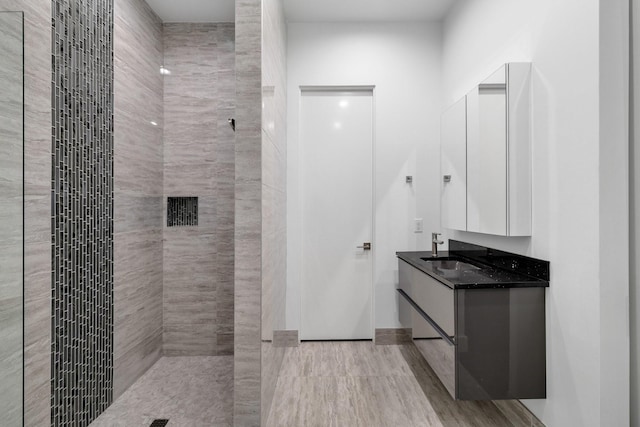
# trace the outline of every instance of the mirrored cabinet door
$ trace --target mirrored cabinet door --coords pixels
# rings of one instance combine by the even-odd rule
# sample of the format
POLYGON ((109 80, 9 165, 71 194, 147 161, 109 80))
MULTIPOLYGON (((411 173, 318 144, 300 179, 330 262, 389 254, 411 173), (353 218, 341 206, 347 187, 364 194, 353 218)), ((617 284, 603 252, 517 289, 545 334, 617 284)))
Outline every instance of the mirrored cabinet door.
POLYGON ((0 425, 9 427, 23 426, 23 246, 23 70, 23 14, 19 12, 0 12, 0 425))
POLYGON ((471 91, 467 96, 468 119, 467 124, 468 185, 467 200, 467 231, 501 235, 507 234, 507 112, 506 67, 502 68, 471 91))

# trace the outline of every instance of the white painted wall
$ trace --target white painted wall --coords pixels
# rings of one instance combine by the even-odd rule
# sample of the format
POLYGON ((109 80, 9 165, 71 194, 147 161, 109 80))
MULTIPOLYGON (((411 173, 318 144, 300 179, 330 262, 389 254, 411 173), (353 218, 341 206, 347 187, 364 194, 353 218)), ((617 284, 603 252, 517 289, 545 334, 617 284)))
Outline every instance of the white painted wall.
POLYGON ((375 328, 399 327, 395 288, 397 269, 396 251, 421 250, 429 247, 430 231, 439 229, 439 122, 441 102, 440 70, 441 58, 441 27, 437 24, 402 23, 384 24, 341 23, 337 24, 291 23, 288 27, 288 187, 287 329, 298 329, 300 324, 300 220, 298 176, 298 125, 300 85, 375 85, 375 234, 372 241, 374 246, 374 296, 375 328), (413 234, 413 221, 415 217, 424 218, 424 234, 413 234), (415 177, 412 185, 404 183, 407 175, 415 177))
POLYGON ((532 139, 533 177, 533 234, 531 238, 502 238, 462 232, 448 232, 446 236, 545 259, 551 261, 551 286, 547 294, 548 399, 524 402, 548 426, 570 426, 627 425, 629 421, 628 358, 628 270, 625 264, 628 256, 626 140, 624 125, 625 72, 624 67, 625 38, 624 1, 610 0, 597 0, 530 0, 515 2, 508 0, 462 0, 445 20, 443 35, 444 108, 451 104, 505 62, 529 61, 533 63, 532 139))

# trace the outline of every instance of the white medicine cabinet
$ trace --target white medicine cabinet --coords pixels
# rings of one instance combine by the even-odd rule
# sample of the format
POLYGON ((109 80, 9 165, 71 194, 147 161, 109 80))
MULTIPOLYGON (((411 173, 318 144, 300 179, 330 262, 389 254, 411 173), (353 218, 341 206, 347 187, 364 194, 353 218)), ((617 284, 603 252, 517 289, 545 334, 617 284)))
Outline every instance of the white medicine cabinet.
POLYGON ((447 228, 503 236, 531 236, 531 156, 530 131, 531 63, 508 63, 503 66, 443 113, 441 121, 441 161, 442 183, 441 211, 442 227, 447 228))

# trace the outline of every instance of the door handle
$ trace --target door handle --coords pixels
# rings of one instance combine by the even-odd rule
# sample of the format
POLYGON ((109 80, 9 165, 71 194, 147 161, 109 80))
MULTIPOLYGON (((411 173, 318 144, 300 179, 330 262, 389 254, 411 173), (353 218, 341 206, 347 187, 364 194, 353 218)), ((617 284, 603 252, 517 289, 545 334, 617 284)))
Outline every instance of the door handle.
POLYGON ((366 242, 361 246, 357 246, 357 248, 365 250, 371 250, 371 244, 370 242, 366 242))

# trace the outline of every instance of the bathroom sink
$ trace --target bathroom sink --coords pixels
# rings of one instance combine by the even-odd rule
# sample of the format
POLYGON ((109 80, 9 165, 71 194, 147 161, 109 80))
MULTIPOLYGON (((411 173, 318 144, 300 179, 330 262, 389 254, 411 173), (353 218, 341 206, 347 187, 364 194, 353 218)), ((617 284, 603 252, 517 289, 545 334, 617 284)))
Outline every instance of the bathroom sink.
POLYGON ((459 274, 466 271, 475 271, 481 268, 456 258, 446 257, 448 258, 437 258, 433 259, 429 258, 422 258, 427 264, 433 268, 435 272, 446 277, 459 274))
POLYGON ((430 258, 426 257, 424 258, 420 258, 434 268, 437 268, 445 270, 478 270, 481 268, 474 265, 464 261, 458 258, 451 257, 435 258, 430 258))

